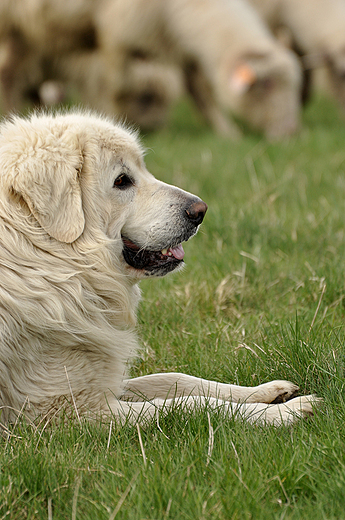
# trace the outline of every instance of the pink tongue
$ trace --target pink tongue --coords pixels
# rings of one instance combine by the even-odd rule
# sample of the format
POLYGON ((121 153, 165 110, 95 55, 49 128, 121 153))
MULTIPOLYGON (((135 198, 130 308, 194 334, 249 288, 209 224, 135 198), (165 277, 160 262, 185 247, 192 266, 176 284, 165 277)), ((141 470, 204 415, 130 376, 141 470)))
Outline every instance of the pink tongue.
POLYGON ((182 246, 182 244, 181 244, 174 248, 170 248, 170 251, 175 258, 179 260, 181 260, 183 259, 185 254, 184 250, 182 246))

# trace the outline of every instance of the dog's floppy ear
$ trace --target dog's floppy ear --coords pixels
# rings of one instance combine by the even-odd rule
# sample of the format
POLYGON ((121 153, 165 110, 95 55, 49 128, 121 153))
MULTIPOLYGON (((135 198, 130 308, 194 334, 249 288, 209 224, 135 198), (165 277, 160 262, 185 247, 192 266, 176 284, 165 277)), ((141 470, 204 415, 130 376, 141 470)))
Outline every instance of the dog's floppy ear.
POLYGON ((51 154, 47 149, 37 148, 33 154, 28 154, 24 160, 17 164, 17 173, 11 184, 14 190, 21 195, 35 217, 45 231, 51 236, 59 241, 69 243, 74 241, 80 236, 84 229, 85 223, 79 177, 83 162, 83 158, 79 149, 72 152, 69 148, 51 154))

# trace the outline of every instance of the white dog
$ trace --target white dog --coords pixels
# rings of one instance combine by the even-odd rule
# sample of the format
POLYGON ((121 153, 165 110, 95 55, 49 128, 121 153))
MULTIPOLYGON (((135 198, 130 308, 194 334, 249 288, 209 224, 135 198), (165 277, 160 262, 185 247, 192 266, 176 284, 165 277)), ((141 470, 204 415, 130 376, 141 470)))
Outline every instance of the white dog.
POLYGON ((184 256, 182 244, 196 233, 207 209, 206 204, 196 196, 156 180, 145 168, 142 150, 134 134, 121 126, 115 126, 109 121, 89 114, 73 113, 62 115, 34 115, 27 119, 14 118, 0 125, 0 318, 0 393, 1 421, 5 423, 12 420, 24 406, 29 417, 50 413, 72 399, 78 411, 113 416, 120 421, 145 421, 154 417, 159 410, 168 411, 177 402, 192 411, 205 403, 214 408, 223 407, 228 415, 236 414, 253 422, 280 424, 293 422, 297 416, 312 413, 313 396, 298 397, 284 403, 296 393, 297 387, 288 381, 275 381, 250 388, 208 381, 178 373, 155 374, 128 380, 124 376, 129 359, 136 354, 137 340, 134 331, 139 294, 138 281, 143 277, 163 275, 180 267, 184 256), (275 401, 282 404, 266 404, 275 401))

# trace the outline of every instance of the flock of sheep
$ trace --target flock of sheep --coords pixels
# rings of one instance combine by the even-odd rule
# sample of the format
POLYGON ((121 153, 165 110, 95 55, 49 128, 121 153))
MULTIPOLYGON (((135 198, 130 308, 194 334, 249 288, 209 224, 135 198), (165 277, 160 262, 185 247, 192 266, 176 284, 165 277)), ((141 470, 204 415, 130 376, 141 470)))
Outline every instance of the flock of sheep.
POLYGON ((3 112, 21 111, 30 105, 59 103, 74 94, 83 105, 110 115, 123 117, 145 129, 158 128, 167 122, 170 108, 179 96, 188 92, 205 118, 215 131, 234 140, 242 135, 232 116, 241 120, 270 139, 282 139, 298 130, 301 108, 308 97, 315 74, 322 69, 328 88, 345 111, 345 0, 0 0, 0 107, 3 112))

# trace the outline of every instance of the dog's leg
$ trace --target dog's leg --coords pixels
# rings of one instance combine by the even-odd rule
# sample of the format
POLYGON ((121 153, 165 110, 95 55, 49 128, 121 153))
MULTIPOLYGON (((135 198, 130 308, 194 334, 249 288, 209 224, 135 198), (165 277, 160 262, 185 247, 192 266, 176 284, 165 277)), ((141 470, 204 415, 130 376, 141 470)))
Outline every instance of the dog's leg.
POLYGON ((260 402, 264 403, 283 402, 295 396, 298 390, 296 385, 288 381, 273 381, 254 387, 245 387, 210 381, 203 379, 180 373, 157 373, 124 381, 124 391, 120 399, 135 401, 139 401, 158 398, 163 399, 184 396, 202 395, 217 398, 228 401, 237 402, 256 403, 260 402))
POLYGON ((128 423, 145 425, 153 420, 157 419, 160 413, 166 414, 172 411, 177 406, 181 406, 183 410, 193 413, 205 407, 209 407, 214 410, 223 410, 225 414, 229 416, 246 420, 253 424, 271 424, 275 426, 288 425, 293 423, 304 415, 313 415, 313 405, 315 405, 320 401, 314 396, 310 395, 295 398, 287 403, 275 404, 268 405, 263 403, 242 403, 238 404, 211 397, 195 396, 180 397, 175 399, 155 399, 151 401, 143 402, 130 402, 113 400, 109 403, 113 416, 122 424, 128 423))

